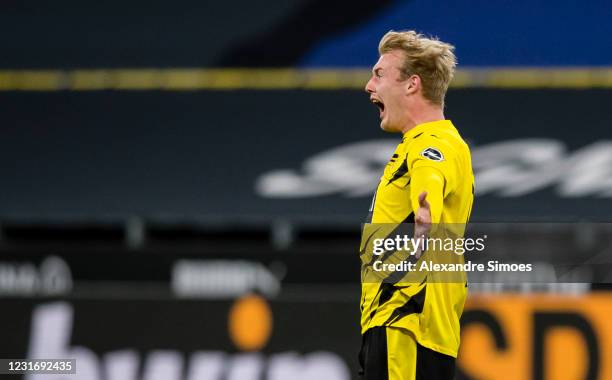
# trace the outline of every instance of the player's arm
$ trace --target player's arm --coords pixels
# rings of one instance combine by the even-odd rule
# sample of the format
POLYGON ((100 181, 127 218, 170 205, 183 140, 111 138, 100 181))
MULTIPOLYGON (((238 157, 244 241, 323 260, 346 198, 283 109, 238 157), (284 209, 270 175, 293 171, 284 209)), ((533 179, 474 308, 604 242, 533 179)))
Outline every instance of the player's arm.
POLYGON ((416 210, 415 215, 415 223, 439 223, 441 217, 443 205, 445 178, 439 170, 430 166, 416 167, 411 176, 411 188, 410 199, 413 210, 416 210))
MULTIPOLYGON (((443 175, 437 169, 429 167, 421 167, 413 173, 411 180, 411 189, 410 200, 415 211, 415 223, 414 234, 415 238, 426 238, 430 230, 433 223, 439 223, 442 211, 443 203, 443 192, 445 180, 443 175)), ((421 256, 421 252, 419 248, 415 255, 417 259, 421 256)))
POLYGON ((451 149, 440 141, 426 138, 418 142, 418 143, 408 156, 409 168, 411 175, 411 186, 410 201, 415 214, 415 237, 427 236, 433 224, 440 223, 443 209, 443 200, 453 189, 455 175, 451 149))

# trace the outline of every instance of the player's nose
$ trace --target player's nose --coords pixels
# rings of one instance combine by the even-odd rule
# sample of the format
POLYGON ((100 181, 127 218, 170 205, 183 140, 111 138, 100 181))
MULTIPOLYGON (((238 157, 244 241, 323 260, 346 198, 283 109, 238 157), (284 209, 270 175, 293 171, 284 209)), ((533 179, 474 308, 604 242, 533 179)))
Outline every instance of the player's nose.
POLYGON ((370 94, 374 92, 374 87, 372 82, 373 82, 372 78, 370 78, 370 80, 366 83, 365 90, 366 92, 370 94))

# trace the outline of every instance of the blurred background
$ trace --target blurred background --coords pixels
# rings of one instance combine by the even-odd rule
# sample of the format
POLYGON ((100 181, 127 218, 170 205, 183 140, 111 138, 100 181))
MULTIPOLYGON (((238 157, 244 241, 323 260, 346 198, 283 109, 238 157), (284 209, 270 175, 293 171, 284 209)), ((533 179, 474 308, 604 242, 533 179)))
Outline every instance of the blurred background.
MULTIPOLYGON (((537 241, 545 254, 562 257, 579 252, 610 252, 612 212, 612 8, 607 1, 434 2, 387 0, 360 2, 336 0, 201 1, 57 2, 4 0, 0 7, 0 358, 77 358, 77 375, 40 377, 46 379, 145 380, 356 379, 359 335, 359 232, 381 172, 399 139, 379 130, 378 112, 363 90, 376 58, 378 41, 387 30, 413 29, 454 44, 460 65, 447 97, 445 113, 471 145, 477 194, 471 221, 486 223, 515 222, 497 227, 496 233, 520 250, 537 241), (536 223, 546 231, 517 227, 519 222, 536 223), (599 221, 598 235, 583 226, 599 221)), ((472 284, 464 317, 457 379, 612 379, 612 290, 607 281, 552 283, 543 287, 472 284)))

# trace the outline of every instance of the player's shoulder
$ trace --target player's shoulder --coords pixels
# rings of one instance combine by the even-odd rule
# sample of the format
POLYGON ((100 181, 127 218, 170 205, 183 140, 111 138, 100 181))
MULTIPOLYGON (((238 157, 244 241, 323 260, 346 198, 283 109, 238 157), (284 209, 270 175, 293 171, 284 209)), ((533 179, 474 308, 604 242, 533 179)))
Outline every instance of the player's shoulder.
POLYGON ((418 133, 404 141, 408 153, 412 156, 419 155, 430 159, 443 161, 470 153, 467 145, 455 127, 451 128, 440 128, 432 129, 418 133))
POLYGON ((456 155, 456 145, 452 137, 448 136, 448 134, 433 130, 434 131, 425 131, 417 134, 405 142, 408 155, 416 158, 419 156, 434 161, 440 162, 448 160, 456 155))

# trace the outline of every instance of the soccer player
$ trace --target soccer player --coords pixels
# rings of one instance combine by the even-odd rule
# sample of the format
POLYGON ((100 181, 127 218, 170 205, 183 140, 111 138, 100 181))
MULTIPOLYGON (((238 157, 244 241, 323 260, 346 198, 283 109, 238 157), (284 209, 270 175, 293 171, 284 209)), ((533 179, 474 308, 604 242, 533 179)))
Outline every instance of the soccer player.
MULTIPOLYGON (((390 31, 381 40, 379 46, 380 57, 365 88, 371 100, 380 110, 380 126, 384 131, 402 133, 402 139, 385 168, 370 208, 370 223, 414 223, 415 236, 425 235, 437 223, 453 223, 465 226, 470 216, 474 195, 474 180, 469 149, 450 120, 446 120, 443 113, 445 94, 453 77, 456 60, 453 46, 433 38, 428 38, 413 31, 394 32, 390 31)), ((466 283, 431 281, 428 274, 424 282, 401 286, 397 283, 362 283, 361 309, 362 345, 359 357, 361 367, 360 374, 362 380, 425 380, 453 380, 460 339, 460 320, 467 292, 466 283)))

